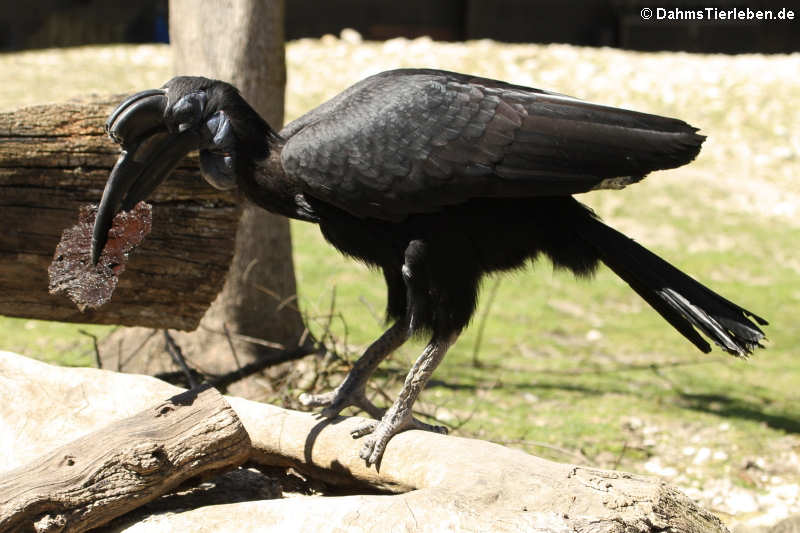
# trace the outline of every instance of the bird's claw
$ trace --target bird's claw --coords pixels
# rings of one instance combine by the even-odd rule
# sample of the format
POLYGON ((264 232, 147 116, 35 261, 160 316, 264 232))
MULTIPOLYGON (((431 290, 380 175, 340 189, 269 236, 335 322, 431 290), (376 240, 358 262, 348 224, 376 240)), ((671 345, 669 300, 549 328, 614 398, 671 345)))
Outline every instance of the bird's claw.
POLYGON ((351 436, 355 439, 368 435, 359 453, 359 457, 365 461, 368 466, 379 463, 387 445, 394 435, 407 430, 416 429, 447 435, 448 431, 444 426, 433 425, 422 422, 411 416, 410 411, 403 415, 393 415, 393 410, 389 410, 381 420, 369 420, 351 430, 351 436))
POLYGON ((371 401, 367 399, 363 389, 346 391, 341 386, 334 390, 321 394, 312 394, 304 393, 300 395, 299 400, 302 405, 306 407, 325 407, 319 414, 325 418, 333 418, 339 415, 342 410, 349 406, 354 406, 363 410, 371 416, 378 418, 382 416, 385 410, 374 405, 371 401))

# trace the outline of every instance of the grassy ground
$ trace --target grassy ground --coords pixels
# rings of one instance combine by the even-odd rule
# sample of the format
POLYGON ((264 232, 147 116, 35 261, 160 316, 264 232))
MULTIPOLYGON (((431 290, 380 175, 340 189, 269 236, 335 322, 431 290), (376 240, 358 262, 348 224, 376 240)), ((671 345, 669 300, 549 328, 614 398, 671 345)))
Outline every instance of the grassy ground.
MULTIPOLYGON (((795 180, 800 171, 800 76, 800 56, 706 56, 496 43, 440 44, 424 39, 361 44, 353 34, 347 39, 326 38, 291 43, 288 48, 287 120, 294 118, 362 77, 391 67, 422 66, 453 69, 554 90, 595 101, 683 118, 710 136, 699 159, 688 168, 659 173, 622 192, 591 193, 581 197, 607 221, 725 295, 771 320, 769 349, 746 361, 697 352, 606 269, 593 282, 577 281, 541 262, 527 271, 487 282, 475 324, 464 334, 436 374, 419 407, 455 428, 455 433, 498 441, 552 458, 662 475, 732 523, 769 524, 800 508, 800 378, 795 357, 800 346, 800 252, 800 188, 795 180), (482 367, 471 364, 476 352, 482 367)), ((168 48, 157 46, 118 46, 0 55, 5 80, 0 89, 0 110, 92 92, 115 93, 158 86, 170 76, 168 48)), ((346 261, 324 243, 314 226, 292 225, 300 300, 313 328, 323 328, 334 290, 337 311, 346 321, 333 321, 332 331, 353 356, 379 332, 384 301, 381 276, 346 261)), ((0 348, 70 364, 90 364, 93 340, 79 326, 0 318, 0 348)), ((385 367, 402 374, 422 347, 417 343, 400 351, 385 367)), ((91 327, 91 333, 101 334, 108 329, 91 327)))

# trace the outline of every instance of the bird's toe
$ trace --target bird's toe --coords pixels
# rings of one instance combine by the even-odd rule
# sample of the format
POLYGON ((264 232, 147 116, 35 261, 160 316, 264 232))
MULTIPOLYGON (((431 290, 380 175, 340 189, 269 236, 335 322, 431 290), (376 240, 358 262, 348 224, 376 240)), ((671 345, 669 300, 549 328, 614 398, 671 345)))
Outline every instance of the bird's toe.
POLYGON ((326 407, 331 405, 334 399, 335 391, 322 394, 312 394, 304 393, 300 395, 298 399, 301 404, 306 407, 326 407))
POLYGON ((388 441, 388 439, 378 439, 371 436, 364 444, 361 449, 359 454, 360 458, 364 460, 368 466, 378 463, 383 455, 383 452, 388 441))
POLYGON ((347 405, 343 405, 334 403, 326 407, 319 413, 321 417, 330 419, 337 417, 340 413, 347 405))
POLYGON ((319 394, 301 394, 299 398, 300 403, 306 407, 324 407, 320 414, 326 418, 333 418, 339 415, 342 410, 349 406, 354 406, 360 408, 371 416, 378 418, 383 415, 384 409, 379 408, 367 399, 363 390, 347 391, 341 387, 327 393, 319 394))
POLYGON ((358 438, 368 435, 358 455, 369 465, 377 464, 381 458, 389 441, 398 433, 412 429, 417 429, 446 435, 449 431, 443 426, 432 425, 424 423, 409 415, 403 416, 392 416, 388 413, 380 420, 370 420, 363 423, 351 431, 351 437, 358 438))
POLYGON ((365 422, 351 431, 352 438, 357 438, 368 435, 363 444, 359 453, 359 457, 365 461, 368 466, 378 463, 380 460, 388 443, 395 434, 408 428, 407 424, 400 422, 382 419, 381 421, 374 420, 365 422))
POLYGON ((413 419, 413 423, 411 429, 418 429, 446 435, 450 431, 444 426, 427 424, 416 419, 413 419))
POLYGON ((370 420, 361 424, 355 428, 350 432, 351 436, 355 439, 372 433, 377 427, 380 421, 374 420, 370 420))

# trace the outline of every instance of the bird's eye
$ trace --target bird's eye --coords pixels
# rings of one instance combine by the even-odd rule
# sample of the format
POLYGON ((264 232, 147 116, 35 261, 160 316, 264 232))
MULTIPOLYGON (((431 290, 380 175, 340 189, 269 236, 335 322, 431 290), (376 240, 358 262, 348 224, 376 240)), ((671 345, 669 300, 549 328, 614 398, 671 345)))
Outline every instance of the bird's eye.
POLYGON ((171 107, 170 111, 173 126, 177 131, 181 132, 198 125, 201 121, 206 104, 207 99, 204 92, 194 92, 183 96, 171 107))

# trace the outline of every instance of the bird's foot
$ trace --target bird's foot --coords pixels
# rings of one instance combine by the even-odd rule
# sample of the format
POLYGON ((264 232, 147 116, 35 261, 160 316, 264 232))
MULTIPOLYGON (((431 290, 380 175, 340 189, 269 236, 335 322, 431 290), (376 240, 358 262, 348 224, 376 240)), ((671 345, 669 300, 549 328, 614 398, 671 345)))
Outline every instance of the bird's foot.
POLYGON ((376 406, 369 400, 366 397, 363 387, 346 387, 346 382, 333 390, 322 394, 312 394, 304 393, 300 395, 299 399, 300 403, 306 407, 324 407, 320 414, 324 418, 335 418, 345 408, 349 406, 354 406, 360 408, 373 417, 379 418, 384 414, 385 410, 376 406))
POLYGON ((393 436, 401 432, 412 429, 418 429, 447 435, 447 428, 422 422, 412 416, 410 409, 402 412, 391 407, 380 420, 373 420, 367 421, 351 431, 351 437, 356 438, 368 435, 360 451, 359 456, 364 459, 367 465, 378 464, 384 452, 386 446, 393 436))

